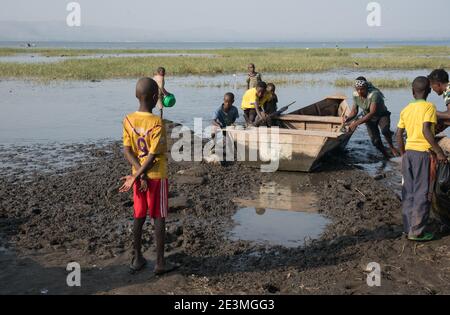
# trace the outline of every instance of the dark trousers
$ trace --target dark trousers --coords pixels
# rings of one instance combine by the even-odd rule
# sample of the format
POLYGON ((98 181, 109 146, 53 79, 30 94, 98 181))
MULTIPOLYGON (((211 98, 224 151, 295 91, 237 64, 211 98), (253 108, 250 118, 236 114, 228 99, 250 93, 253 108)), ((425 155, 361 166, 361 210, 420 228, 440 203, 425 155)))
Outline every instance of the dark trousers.
POLYGON ((418 236, 423 233, 429 218, 430 207, 431 205, 429 198, 430 184, 430 164, 431 162, 430 153, 409 150, 403 155, 402 166, 403 183, 402 192, 402 211, 404 230, 409 236, 418 236))
POLYGON ((382 139, 381 140, 380 130, 383 135, 388 138, 392 138, 392 132, 390 129, 390 114, 384 116, 369 120, 366 124, 367 129, 368 133, 369 136, 373 145, 378 148, 383 146, 382 139))
POLYGON ((257 115, 256 109, 245 109, 244 112, 244 114, 248 122, 249 121, 250 123, 254 123, 256 119, 257 115))

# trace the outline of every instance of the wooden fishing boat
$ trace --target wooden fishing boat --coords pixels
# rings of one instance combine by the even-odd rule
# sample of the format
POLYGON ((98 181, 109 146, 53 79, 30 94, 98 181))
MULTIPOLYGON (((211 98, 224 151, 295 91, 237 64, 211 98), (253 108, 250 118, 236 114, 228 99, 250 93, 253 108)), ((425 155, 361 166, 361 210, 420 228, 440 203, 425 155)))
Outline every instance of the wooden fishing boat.
POLYGON ((274 128, 252 127, 247 129, 227 128, 227 133, 236 144, 238 153, 240 148, 245 148, 246 158, 241 157, 241 161, 255 165, 267 164, 274 159, 278 159, 279 165, 278 170, 285 171, 296 171, 309 172, 315 169, 327 154, 339 148, 345 147, 351 137, 352 133, 343 128, 342 117, 350 114, 350 109, 345 96, 329 96, 320 101, 287 114, 276 117, 275 121, 280 125, 278 137, 269 131, 274 128), (251 154, 256 155, 257 159, 248 159, 251 154))

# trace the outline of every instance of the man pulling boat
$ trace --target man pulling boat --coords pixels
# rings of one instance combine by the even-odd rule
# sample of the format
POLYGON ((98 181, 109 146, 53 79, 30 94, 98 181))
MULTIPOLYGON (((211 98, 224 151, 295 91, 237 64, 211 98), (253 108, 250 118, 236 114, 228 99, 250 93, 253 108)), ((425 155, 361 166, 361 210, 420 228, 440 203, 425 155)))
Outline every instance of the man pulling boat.
POLYGON ((393 156, 397 157, 399 154, 398 150, 394 147, 392 138, 393 134, 390 128, 390 116, 391 114, 386 107, 383 94, 379 89, 375 87, 363 77, 358 77, 355 81, 355 91, 353 94, 353 107, 349 116, 344 116, 344 123, 348 125, 350 131, 355 131, 359 125, 366 124, 367 130, 372 143, 383 155, 386 159, 391 157, 384 146, 380 134, 380 129, 387 142, 393 156), (363 113, 363 117, 359 118, 357 116, 360 108, 363 113))

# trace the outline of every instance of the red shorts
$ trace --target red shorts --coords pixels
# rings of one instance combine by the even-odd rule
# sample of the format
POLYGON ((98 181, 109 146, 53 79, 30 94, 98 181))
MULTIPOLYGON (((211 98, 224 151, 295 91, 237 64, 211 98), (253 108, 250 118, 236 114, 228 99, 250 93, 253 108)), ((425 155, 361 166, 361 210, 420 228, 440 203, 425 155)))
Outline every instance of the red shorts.
POLYGON ((133 188, 134 194, 134 218, 145 218, 147 214, 152 218, 166 218, 168 211, 168 179, 147 179, 148 189, 144 192, 139 191, 140 184, 140 180, 136 181, 133 188))

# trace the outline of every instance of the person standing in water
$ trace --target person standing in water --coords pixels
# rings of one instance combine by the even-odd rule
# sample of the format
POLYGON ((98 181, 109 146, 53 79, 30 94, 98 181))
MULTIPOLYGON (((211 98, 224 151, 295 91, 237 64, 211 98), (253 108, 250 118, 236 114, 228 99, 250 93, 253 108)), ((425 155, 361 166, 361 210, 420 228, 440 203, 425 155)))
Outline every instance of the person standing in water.
POLYGON ((388 144, 393 156, 398 157, 400 154, 393 144, 393 133, 390 128, 390 116, 391 114, 386 107, 383 93, 369 82, 363 77, 358 77, 355 82, 355 91, 353 94, 353 107, 349 116, 344 116, 344 123, 349 124, 350 131, 354 132, 360 124, 366 124, 367 130, 372 143, 383 155, 386 158, 391 158, 383 144, 380 134, 380 129, 388 144), (363 112, 364 117, 355 119, 358 114, 360 108, 363 112))
POLYGON ((258 83, 261 82, 262 82, 262 78, 261 74, 255 71, 255 65, 252 63, 251 62, 248 66, 248 76, 246 81, 247 83, 247 90, 254 88, 256 88, 258 83))
POLYGON ((165 88, 165 79, 166 71, 164 67, 158 67, 155 74, 154 75, 153 79, 157 84, 159 89, 158 96, 157 108, 160 110, 160 116, 162 119, 163 115, 163 98, 169 93, 165 88))

